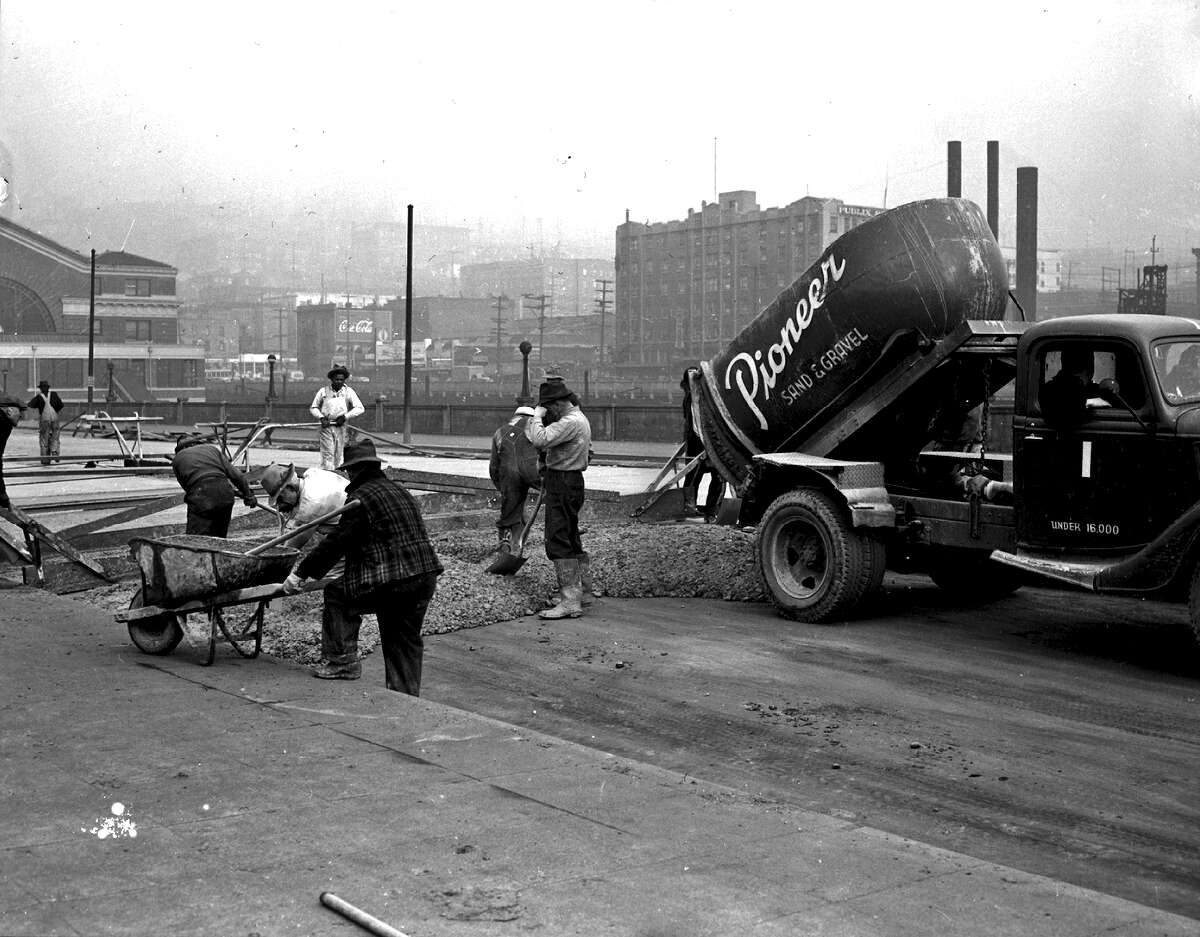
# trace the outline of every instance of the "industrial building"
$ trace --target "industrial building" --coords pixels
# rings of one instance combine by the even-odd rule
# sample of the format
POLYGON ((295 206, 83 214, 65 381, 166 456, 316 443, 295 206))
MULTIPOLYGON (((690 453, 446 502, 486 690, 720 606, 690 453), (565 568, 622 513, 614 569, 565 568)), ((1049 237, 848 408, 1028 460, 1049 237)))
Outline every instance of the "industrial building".
MULTIPOLYGON (((0 379, 8 394, 32 394, 39 380, 46 379, 66 401, 87 400, 89 348, 89 320, 92 309, 91 259, 7 219, 0 218, 0 379)), ((92 367, 96 399, 169 400, 204 397, 204 348, 179 343, 176 267, 121 250, 96 254, 92 367)))
POLYGON ((612 362, 618 369, 651 366, 668 370, 717 353, 784 288, 817 259, 825 248, 840 236, 884 209, 847 204, 836 198, 804 197, 782 208, 759 209, 754 190, 722 192, 715 203, 702 203, 699 211, 690 209, 685 220, 650 223, 627 221, 616 228, 616 300, 612 339, 612 362))

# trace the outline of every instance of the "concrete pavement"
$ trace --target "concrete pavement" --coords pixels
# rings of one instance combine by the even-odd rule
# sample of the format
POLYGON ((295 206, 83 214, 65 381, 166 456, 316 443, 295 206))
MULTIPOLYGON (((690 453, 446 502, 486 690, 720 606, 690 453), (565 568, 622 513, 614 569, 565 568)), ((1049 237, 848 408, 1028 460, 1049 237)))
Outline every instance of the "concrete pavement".
MULTIPOLYGON (((107 612, 66 598, 20 588, 0 591, 2 721, 0 935, 350 935, 365 932, 319 904, 320 892, 331 891, 411 937, 540 933, 556 935, 854 935, 1195 935, 1199 922, 787 805, 757 801, 730 789, 384 689, 380 660, 368 657, 361 682, 317 682, 298 666, 269 658, 241 660, 226 646, 207 669, 186 643, 166 658, 142 655, 107 612)), ((613 600, 609 614, 636 614, 636 601, 613 600)))

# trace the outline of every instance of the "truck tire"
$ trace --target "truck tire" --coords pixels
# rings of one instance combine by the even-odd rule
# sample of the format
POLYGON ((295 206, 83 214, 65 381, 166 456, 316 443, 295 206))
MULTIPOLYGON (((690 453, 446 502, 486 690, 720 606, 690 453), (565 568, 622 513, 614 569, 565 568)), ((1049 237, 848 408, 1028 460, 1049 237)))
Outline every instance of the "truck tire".
POLYGON ((986 603, 1006 597, 1019 589, 1024 581, 1020 573, 999 563, 991 561, 987 552, 976 550, 965 550, 946 547, 929 547, 928 576, 939 588, 960 601, 986 603))
POLYGON ((781 614, 791 619, 812 623, 821 623, 846 618, 865 596, 880 586, 886 563, 886 553, 881 541, 858 532, 832 498, 815 489, 800 489, 780 496, 767 508, 758 525, 755 546, 755 563, 762 585, 781 614))

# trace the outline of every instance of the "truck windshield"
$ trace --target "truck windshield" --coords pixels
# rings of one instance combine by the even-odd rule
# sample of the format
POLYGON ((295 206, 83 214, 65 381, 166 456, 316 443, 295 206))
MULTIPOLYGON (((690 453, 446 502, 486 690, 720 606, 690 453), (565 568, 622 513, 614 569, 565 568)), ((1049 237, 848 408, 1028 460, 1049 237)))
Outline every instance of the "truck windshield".
POLYGON ((1153 349, 1153 362, 1157 378, 1167 401, 1173 404, 1200 401, 1200 340, 1176 340, 1157 343, 1153 349))

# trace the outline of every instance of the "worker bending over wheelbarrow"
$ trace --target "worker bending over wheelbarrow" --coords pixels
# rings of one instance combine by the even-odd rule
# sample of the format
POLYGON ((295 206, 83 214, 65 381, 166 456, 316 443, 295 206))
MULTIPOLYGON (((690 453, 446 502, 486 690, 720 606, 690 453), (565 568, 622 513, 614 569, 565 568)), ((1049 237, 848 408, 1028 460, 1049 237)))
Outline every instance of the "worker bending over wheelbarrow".
POLYGON ((419 696, 424 642, 421 633, 425 615, 443 568, 430 541, 417 504, 408 491, 386 477, 372 441, 368 439, 345 447, 345 461, 338 467, 350 476, 346 492, 347 505, 357 503, 284 581, 282 588, 285 593, 299 592, 304 579, 320 579, 344 556, 344 574, 325 586, 322 625, 322 664, 313 670, 313 676, 323 679, 355 680, 361 676, 358 641, 363 611, 377 615, 388 689, 419 696))

